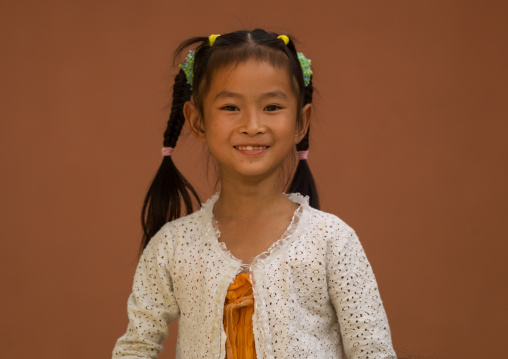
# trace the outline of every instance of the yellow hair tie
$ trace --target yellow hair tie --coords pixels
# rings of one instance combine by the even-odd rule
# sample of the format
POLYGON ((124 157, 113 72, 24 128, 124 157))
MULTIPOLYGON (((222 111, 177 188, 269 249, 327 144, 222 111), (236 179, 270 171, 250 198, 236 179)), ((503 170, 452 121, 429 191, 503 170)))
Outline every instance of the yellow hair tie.
POLYGON ((210 46, 214 46, 213 45, 217 37, 222 36, 219 34, 213 34, 209 36, 209 40, 210 46))
POLYGON ((280 39, 284 41, 285 45, 288 45, 289 41, 289 40, 288 36, 284 35, 280 35, 276 38, 279 39, 280 39))

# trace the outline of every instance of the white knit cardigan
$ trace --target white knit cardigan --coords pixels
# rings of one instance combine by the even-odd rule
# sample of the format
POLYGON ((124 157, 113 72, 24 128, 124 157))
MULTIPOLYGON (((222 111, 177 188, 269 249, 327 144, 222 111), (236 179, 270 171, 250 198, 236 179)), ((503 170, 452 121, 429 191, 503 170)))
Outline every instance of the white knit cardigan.
POLYGON ((211 212, 219 194, 213 196, 196 212, 168 223, 162 227, 145 248, 136 270, 132 292, 128 299, 128 313, 129 321, 127 332, 117 341, 112 358, 156 358, 162 350, 162 343, 168 335, 168 323, 178 318, 177 359, 224 358, 226 334, 223 328, 223 307, 228 286, 241 271, 249 271, 253 283, 254 302, 253 327, 257 358, 332 358, 367 359, 396 358, 386 315, 373 271, 354 230, 336 216, 309 207, 308 198, 295 193, 285 195, 291 200, 300 204, 285 234, 266 252, 256 257, 251 265, 244 265, 230 253, 218 239, 220 235, 211 212))

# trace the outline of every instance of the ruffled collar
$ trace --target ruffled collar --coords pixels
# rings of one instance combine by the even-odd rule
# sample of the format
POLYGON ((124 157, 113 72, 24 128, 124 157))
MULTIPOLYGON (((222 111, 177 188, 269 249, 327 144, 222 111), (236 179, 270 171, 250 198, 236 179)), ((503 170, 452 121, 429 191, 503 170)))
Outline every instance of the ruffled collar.
MULTIPOLYGON (((213 214, 212 212, 213 208, 219 197, 220 193, 221 192, 217 192, 209 198, 206 202, 201 204, 201 211, 208 211, 213 214)), ((284 195, 294 202, 299 204, 302 205, 302 204, 309 205, 309 196, 304 196, 299 193, 290 193, 288 194, 284 193, 284 195)))
POLYGON ((213 213, 213 208, 219 197, 220 192, 217 192, 204 203, 203 203, 200 211, 204 222, 206 234, 204 238, 219 252, 242 267, 244 272, 251 271, 255 266, 259 266, 268 261, 273 253, 281 250, 294 238, 298 238, 307 225, 311 213, 308 196, 304 196, 299 193, 295 193, 283 194, 290 200, 301 205, 295 211, 291 221, 281 238, 273 243, 267 250, 259 254, 253 259, 252 263, 244 263, 233 255, 227 248, 225 244, 219 240, 220 236, 220 231, 214 218, 213 213))

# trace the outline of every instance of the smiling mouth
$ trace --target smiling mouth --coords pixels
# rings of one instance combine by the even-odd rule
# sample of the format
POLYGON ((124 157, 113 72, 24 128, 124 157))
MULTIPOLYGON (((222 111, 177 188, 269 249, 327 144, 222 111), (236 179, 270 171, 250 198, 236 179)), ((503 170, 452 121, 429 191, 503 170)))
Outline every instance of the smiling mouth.
POLYGON ((234 146, 236 149, 241 150, 263 150, 269 148, 269 146, 234 146))

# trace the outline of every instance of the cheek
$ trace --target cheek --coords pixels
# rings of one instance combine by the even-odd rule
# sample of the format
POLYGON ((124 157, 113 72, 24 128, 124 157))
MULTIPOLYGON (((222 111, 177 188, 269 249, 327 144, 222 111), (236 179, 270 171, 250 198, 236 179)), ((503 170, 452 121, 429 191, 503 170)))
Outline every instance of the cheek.
POLYGON ((219 121, 210 121, 206 122, 205 131, 206 143, 211 152, 213 153, 217 151, 224 151, 225 147, 229 146, 231 134, 231 130, 219 121))
POLYGON ((227 134, 227 130, 224 125, 221 125, 220 121, 209 121, 206 126, 205 129, 208 133, 211 138, 211 139, 223 137, 227 134))
POLYGON ((274 129, 276 133, 278 133, 281 139, 285 139, 292 140, 295 138, 295 134, 297 133, 297 125, 296 121, 292 118, 291 119, 287 119, 287 120, 276 125, 275 125, 274 129))

